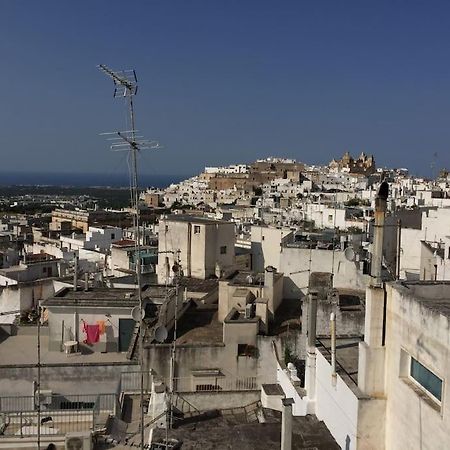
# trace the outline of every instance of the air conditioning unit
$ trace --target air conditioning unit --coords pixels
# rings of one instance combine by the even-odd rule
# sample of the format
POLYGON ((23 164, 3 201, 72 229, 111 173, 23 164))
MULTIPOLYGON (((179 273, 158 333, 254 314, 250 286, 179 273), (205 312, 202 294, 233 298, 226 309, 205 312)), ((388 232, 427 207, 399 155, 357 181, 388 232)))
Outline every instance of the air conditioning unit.
POLYGON ((93 444, 91 432, 87 431, 84 432, 80 431, 76 432, 67 433, 65 437, 65 450, 93 450, 93 444))

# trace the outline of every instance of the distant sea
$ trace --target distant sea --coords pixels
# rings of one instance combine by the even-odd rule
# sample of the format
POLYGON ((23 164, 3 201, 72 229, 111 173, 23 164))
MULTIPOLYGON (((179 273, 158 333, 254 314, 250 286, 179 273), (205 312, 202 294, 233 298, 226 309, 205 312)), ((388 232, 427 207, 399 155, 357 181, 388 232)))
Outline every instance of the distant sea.
MULTIPOLYGON (((73 173, 38 173, 0 172, 0 186, 10 186, 14 185, 31 186, 50 186, 95 187, 99 186, 110 187, 129 187, 129 179, 128 174, 73 173)), ((139 174, 139 187, 143 188, 148 187, 155 187, 162 188, 166 187, 172 183, 177 183, 189 177, 189 175, 139 174)))

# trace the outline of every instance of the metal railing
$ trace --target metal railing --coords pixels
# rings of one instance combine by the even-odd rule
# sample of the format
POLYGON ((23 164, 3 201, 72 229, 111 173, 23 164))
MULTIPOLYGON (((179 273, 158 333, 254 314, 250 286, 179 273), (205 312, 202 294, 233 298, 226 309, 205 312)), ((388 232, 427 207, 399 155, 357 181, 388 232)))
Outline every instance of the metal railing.
POLYGON ((103 426, 108 415, 116 413, 117 401, 117 394, 65 395, 53 394, 45 395, 41 392, 40 413, 38 417, 37 398, 30 396, 14 396, 0 397, 0 434, 4 436, 32 436, 37 434, 38 422, 40 415, 40 435, 62 435, 74 431, 92 430, 99 426, 103 426))
MULTIPOLYGON (((174 378, 174 392, 210 392, 233 391, 243 391, 258 390, 259 388, 255 377, 236 377, 228 376, 194 377, 196 376, 186 377, 178 377, 174 378)), ((120 381, 121 391, 129 393, 136 393, 140 391, 140 371, 133 372, 122 372, 120 381)), ((152 375, 146 372, 144 375, 144 391, 148 394, 151 390, 152 375)), ((165 386, 170 386, 170 380, 157 377, 167 385, 165 386)))

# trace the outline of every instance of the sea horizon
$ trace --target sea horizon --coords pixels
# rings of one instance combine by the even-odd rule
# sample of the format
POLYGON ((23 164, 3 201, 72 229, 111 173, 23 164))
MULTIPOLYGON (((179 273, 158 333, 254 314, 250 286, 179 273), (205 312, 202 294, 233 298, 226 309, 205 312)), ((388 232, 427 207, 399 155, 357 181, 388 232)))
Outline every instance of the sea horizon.
MULTIPOLYGON (((70 187, 104 187, 125 188, 129 187, 129 175, 125 173, 117 173, 113 174, 101 173, 92 173, 76 172, 72 173, 58 172, 0 172, 0 186, 47 186, 70 187)), ((150 187, 163 188, 168 186, 173 183, 177 183, 189 177, 191 175, 167 174, 139 174, 138 184, 140 188, 150 187)))

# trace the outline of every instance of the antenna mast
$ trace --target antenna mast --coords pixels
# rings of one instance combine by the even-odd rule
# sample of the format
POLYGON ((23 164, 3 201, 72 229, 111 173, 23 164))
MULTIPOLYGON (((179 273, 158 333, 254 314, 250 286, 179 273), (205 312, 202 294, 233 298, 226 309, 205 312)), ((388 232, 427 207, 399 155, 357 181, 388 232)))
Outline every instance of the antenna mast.
POLYGON ((140 324, 139 328, 140 346, 139 356, 140 372, 140 419, 141 449, 144 449, 144 413, 143 409, 144 397, 144 363, 143 353, 144 335, 144 312, 142 297, 141 266, 140 256, 141 252, 139 198, 138 185, 137 154, 141 149, 159 148, 159 144, 155 141, 139 140, 143 136, 137 136, 135 126, 135 118, 133 101, 133 97, 137 92, 137 78, 134 70, 118 71, 114 71, 102 64, 97 67, 113 80, 115 88, 114 91, 114 98, 125 97, 129 113, 130 127, 130 131, 120 131, 113 133, 103 133, 113 135, 111 149, 117 151, 124 150, 129 151, 130 160, 130 175, 131 205, 134 210, 135 257, 135 269, 137 285, 137 293, 140 311, 140 324))

